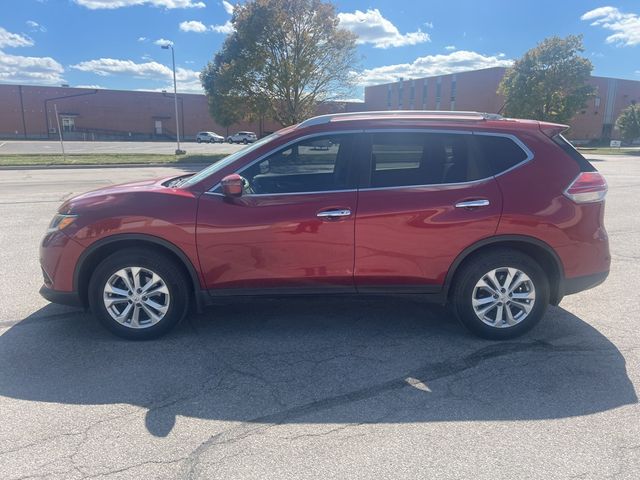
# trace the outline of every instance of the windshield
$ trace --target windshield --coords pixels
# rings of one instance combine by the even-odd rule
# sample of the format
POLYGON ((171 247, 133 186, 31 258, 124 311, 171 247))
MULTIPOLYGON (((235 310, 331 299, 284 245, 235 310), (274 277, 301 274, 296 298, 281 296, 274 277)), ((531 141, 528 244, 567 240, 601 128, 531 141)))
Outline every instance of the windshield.
POLYGON ((209 166, 204 169, 197 174, 190 177, 180 184, 180 187, 187 187, 195 184, 199 182, 229 165, 238 159, 268 143, 279 136, 281 136, 277 133, 273 133, 232 154, 209 166))

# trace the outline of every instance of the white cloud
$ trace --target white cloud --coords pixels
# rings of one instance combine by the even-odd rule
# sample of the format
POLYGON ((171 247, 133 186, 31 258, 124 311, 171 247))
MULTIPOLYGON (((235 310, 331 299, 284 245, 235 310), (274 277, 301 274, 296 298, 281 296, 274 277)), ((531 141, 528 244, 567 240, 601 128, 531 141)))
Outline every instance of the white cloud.
POLYGON ((635 46, 640 44, 640 15, 636 14, 621 12, 617 7, 605 6, 587 12, 581 16, 581 20, 593 20, 591 26, 600 26, 615 33, 606 38, 606 42, 615 44, 619 46, 635 46))
POLYGON ((7 47, 28 47, 34 45, 34 41, 29 37, 25 35, 20 34, 12 33, 1 27, 0 28, 0 48, 7 47))
POLYGON ((137 41, 140 42, 145 42, 149 39, 147 37, 141 36, 142 37, 138 37, 137 41))
POLYGON ((430 55, 418 58, 410 63, 397 64, 367 69, 356 76, 356 82, 362 86, 394 82, 402 78, 408 79, 425 77, 493 67, 509 67, 514 61, 504 58, 504 55, 487 56, 476 52, 461 50, 446 54, 430 55))
POLYGON ((30 57, 13 55, 0 51, 0 82, 14 83, 41 84, 47 85, 64 83, 65 81, 62 76, 64 69, 62 65, 52 58, 48 57, 30 57))
POLYGON ((411 33, 401 34, 396 26, 382 15, 378 9, 369 9, 365 12, 358 10, 352 13, 339 13, 338 16, 341 27, 351 31, 358 36, 358 43, 363 44, 368 43, 372 44, 376 48, 381 48, 398 47, 408 45, 413 45, 430 41, 430 36, 420 30, 411 33))
POLYGON ((234 29, 232 22, 229 20, 222 25, 213 25, 210 27, 213 32, 227 34, 233 33, 234 29))
MULTIPOLYGON (((158 62, 152 61, 141 63, 137 63, 131 60, 126 60, 107 58, 101 58, 86 61, 70 66, 74 69, 86 72, 90 72, 102 77, 116 75, 127 76, 139 79, 172 81, 172 69, 158 62)), ((184 92, 193 91, 201 92, 202 90, 199 79, 199 72, 194 70, 179 67, 176 70, 176 77, 179 90, 184 92)), ((173 87, 171 84, 171 91, 173 87)))
POLYGON ((78 88, 95 89, 104 89, 106 88, 99 85, 91 84, 89 85, 75 85, 74 88, 78 88))
POLYGON ((162 38, 158 39, 153 42, 155 45, 161 46, 168 45, 173 45, 174 43, 173 41, 162 38))
POLYGON ((187 0, 74 0, 77 4, 93 10, 100 9, 115 9, 125 7, 141 5, 151 5, 157 7, 162 7, 167 9, 186 8, 202 8, 206 7, 205 3, 201 1, 187 0))
POLYGON ((448 51, 452 51, 456 50, 456 46, 454 45, 447 45, 449 46, 445 46, 444 49, 448 51))
POLYGON ((46 32, 47 30, 44 26, 35 21, 31 20, 28 20, 25 22, 29 28, 33 31, 46 32))
POLYGON ((207 28, 202 22, 198 21, 184 21, 179 24, 179 30, 186 32, 195 32, 199 33, 206 32, 207 28))
POLYGON ((233 14, 234 9, 234 5, 229 2, 225 0, 223 0, 222 3, 223 7, 228 14, 231 15, 233 14))

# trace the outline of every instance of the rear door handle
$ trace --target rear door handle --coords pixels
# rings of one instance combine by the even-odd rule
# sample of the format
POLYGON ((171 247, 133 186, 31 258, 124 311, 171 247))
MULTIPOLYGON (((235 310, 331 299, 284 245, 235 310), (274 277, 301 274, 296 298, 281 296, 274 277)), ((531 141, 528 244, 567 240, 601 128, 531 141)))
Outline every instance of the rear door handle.
POLYGON ((335 218, 346 217, 351 215, 351 210, 347 209, 335 209, 337 210, 333 210, 321 211, 317 213, 317 217, 322 218, 335 218))
POLYGON ((457 203, 455 205, 456 208, 464 208, 469 209, 488 206, 490 205, 490 201, 487 199, 478 199, 476 200, 470 200, 457 203))

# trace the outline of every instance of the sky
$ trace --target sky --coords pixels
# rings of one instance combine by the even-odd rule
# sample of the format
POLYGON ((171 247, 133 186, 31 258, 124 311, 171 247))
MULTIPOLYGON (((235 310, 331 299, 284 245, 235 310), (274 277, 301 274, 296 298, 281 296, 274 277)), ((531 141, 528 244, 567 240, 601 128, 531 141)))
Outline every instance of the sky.
MULTIPOLYGON (((334 0, 341 26, 358 34, 359 72, 355 77, 356 86, 348 99, 362 99, 364 86, 375 84, 496 66, 507 66, 546 37, 553 35, 583 34, 586 55, 593 62, 595 75, 640 80, 640 0, 459 0, 455 1, 409 0, 334 0)), ((172 90, 171 53, 159 46, 171 41, 175 48, 178 90, 185 93, 203 93, 197 75, 221 46, 224 39, 233 29, 230 20, 236 2, 224 0, 0 0, 0 83, 79 86, 97 88, 143 90, 172 90)))

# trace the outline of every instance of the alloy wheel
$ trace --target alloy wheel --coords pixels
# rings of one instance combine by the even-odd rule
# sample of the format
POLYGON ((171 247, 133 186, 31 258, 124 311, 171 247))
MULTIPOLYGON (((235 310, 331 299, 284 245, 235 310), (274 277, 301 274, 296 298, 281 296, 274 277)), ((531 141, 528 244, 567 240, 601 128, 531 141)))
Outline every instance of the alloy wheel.
POLYGON ((139 329, 151 327, 161 321, 167 313, 170 303, 170 293, 165 281, 156 273, 146 268, 135 266, 120 269, 110 276, 103 289, 103 300, 105 308, 111 317, 123 326, 134 329, 139 329))
POLYGON ((515 326, 524 320, 531 312, 535 304, 536 294, 534 283, 528 275, 519 269, 510 267, 500 267, 492 270, 483 275, 474 287, 472 295, 472 304, 475 314, 483 323, 496 328, 507 328, 515 326))

